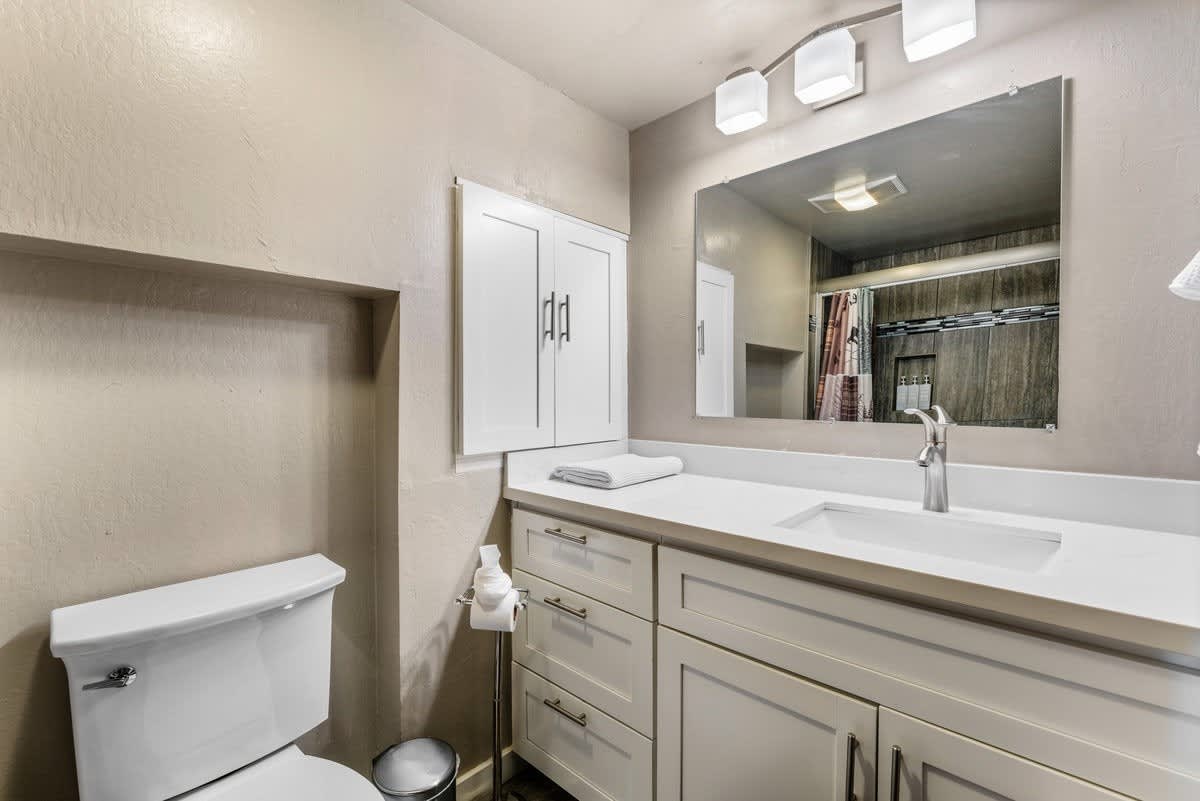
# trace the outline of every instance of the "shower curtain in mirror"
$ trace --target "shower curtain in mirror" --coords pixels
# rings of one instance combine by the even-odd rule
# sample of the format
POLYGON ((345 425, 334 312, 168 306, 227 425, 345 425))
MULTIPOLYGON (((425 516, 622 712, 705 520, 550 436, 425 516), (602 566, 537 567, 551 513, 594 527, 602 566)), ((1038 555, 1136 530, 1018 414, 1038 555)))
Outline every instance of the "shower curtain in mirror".
POLYGON ((872 366, 871 349, 873 325, 873 291, 865 288, 835 293, 831 299, 829 315, 825 330, 822 364, 817 388, 815 406, 817 419, 868 422, 873 420, 872 366))

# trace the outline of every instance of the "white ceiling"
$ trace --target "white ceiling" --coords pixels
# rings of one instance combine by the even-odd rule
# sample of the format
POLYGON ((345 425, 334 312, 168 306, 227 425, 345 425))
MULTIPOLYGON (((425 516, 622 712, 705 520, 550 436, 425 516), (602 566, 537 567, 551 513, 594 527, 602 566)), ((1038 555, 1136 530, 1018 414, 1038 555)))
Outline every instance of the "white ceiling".
POLYGON ((763 67, 813 28, 833 20, 878 8, 881 0, 605 0, 591 3, 580 0, 408 0, 412 5, 481 46, 611 120, 632 130, 708 95, 730 73, 743 66, 763 67))

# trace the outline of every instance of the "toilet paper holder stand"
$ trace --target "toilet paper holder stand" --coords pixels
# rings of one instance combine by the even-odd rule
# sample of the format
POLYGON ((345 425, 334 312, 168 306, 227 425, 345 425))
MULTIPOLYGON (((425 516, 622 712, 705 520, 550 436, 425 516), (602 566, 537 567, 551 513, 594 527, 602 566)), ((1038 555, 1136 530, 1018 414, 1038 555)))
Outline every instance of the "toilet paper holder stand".
MULTIPOLYGON (((503 776, 501 730, 503 696, 502 691, 503 669, 503 632, 497 631, 495 635, 494 666, 492 748, 492 786, 491 801, 504 801, 505 797, 525 801, 518 793, 502 793, 503 776)), ((471 586, 454 600, 455 606, 470 606, 474 604, 475 589, 471 586)), ((527 607, 530 589, 514 587, 518 594, 516 608, 519 612, 527 607)))

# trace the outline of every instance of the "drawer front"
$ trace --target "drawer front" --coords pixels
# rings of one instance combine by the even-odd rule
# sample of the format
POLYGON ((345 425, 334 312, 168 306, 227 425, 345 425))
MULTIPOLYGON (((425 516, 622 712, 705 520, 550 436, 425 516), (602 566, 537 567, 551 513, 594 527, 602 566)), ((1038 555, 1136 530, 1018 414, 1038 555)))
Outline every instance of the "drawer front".
POLYGON ((513 641, 513 658, 519 663, 649 737, 653 737, 653 655, 654 624, 521 571, 514 571, 513 582, 530 590, 529 605, 519 618, 513 641))
POLYGON ((516 568, 648 620, 654 620, 654 547, 651 543, 591 527, 568 522, 522 509, 513 513, 513 564, 516 568))
POLYGON ((520 665, 513 665, 513 736, 515 752, 580 801, 650 801, 653 797, 653 745, 651 741, 604 713, 520 665))
POLYGON ((1143 800, 1200 798, 1200 750, 1179 745, 1200 742, 1200 674, 1073 645, 706 556, 659 547, 659 623, 815 681, 879 703, 1064 772, 1143 800))

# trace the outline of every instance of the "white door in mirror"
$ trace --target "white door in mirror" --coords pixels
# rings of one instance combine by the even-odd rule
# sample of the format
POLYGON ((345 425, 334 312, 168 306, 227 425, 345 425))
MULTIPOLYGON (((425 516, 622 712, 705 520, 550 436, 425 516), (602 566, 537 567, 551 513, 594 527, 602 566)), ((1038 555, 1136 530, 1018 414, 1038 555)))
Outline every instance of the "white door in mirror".
POLYGON ((703 417, 734 417, 734 343, 733 330, 735 281, 732 272, 701 262, 697 262, 697 318, 696 347, 697 383, 696 414, 703 417))

